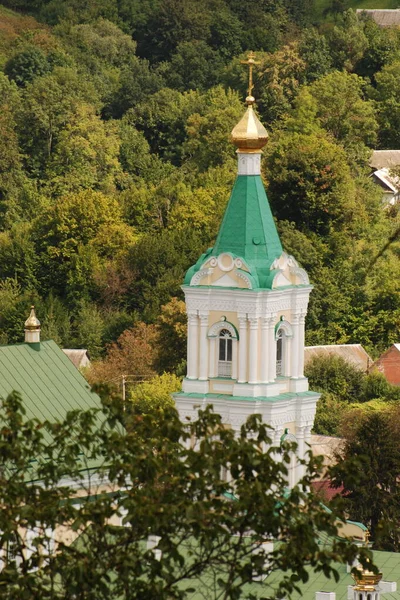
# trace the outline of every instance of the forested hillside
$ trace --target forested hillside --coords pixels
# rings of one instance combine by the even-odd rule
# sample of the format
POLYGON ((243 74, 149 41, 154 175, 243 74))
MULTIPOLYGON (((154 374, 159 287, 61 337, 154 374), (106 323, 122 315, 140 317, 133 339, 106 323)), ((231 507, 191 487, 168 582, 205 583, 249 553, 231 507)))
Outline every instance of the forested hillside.
POLYGON ((307 323, 307 343, 362 343, 373 356, 398 339, 400 315, 398 240, 387 245, 400 225, 397 210, 383 210, 379 192, 369 179, 368 159, 372 148, 400 148, 400 30, 381 30, 370 20, 358 20, 346 2, 314 3, 304 0, 203 0, 35 0, 9 0, 0 7, 0 342, 20 342, 29 303, 35 302, 45 338, 51 337, 64 347, 87 347, 93 358, 103 358, 108 344, 115 374, 121 364, 121 348, 129 358, 130 371, 146 376, 162 370, 180 371, 185 353, 185 329, 180 287, 185 271, 214 241, 236 172, 235 153, 228 134, 243 113, 247 74, 240 63, 251 49, 259 59, 254 90, 260 117, 271 134, 263 165, 268 193, 284 245, 305 267, 314 286, 307 323))

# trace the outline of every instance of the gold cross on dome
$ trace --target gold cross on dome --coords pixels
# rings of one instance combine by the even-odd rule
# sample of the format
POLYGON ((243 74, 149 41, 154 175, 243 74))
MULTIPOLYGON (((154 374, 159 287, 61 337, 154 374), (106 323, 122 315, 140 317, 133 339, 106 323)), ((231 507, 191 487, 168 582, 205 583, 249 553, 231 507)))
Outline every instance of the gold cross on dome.
POLYGON ((247 92, 248 92, 248 96, 252 96, 252 91, 254 87, 253 82, 253 69, 254 65, 257 65, 261 63, 259 61, 255 61, 255 55, 253 51, 251 51, 248 56, 247 60, 245 61, 241 61, 241 64, 245 64, 248 65, 249 69, 249 84, 247 92))

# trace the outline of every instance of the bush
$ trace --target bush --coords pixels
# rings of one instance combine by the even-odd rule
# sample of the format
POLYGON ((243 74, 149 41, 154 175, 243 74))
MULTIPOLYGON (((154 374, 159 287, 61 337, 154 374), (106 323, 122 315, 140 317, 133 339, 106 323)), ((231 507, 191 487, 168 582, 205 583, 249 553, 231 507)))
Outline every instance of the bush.
POLYGON ((305 373, 309 380, 310 388, 317 391, 328 392, 336 397, 337 400, 348 402, 361 402, 365 401, 364 394, 364 384, 365 376, 363 372, 353 365, 342 358, 334 355, 325 356, 321 355, 312 358, 306 367, 305 373))

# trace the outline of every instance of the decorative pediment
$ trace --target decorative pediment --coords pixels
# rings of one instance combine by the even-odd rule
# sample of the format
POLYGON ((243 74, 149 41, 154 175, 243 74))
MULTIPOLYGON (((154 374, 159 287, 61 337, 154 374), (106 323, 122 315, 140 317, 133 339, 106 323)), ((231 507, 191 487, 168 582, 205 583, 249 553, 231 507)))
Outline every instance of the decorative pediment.
POLYGON ((212 285, 226 287, 237 287, 237 281, 234 279, 228 274, 224 274, 223 276, 218 279, 214 281, 212 285))
POLYGON ((305 270, 300 267, 294 257, 283 252, 280 257, 274 260, 270 268, 271 271, 274 270, 278 271, 273 280, 272 285, 272 289, 292 285, 309 285, 309 279, 305 270))
POLYGON ((282 270, 279 270, 277 274, 275 276, 272 283, 272 289, 278 288, 279 287, 283 287, 292 285, 292 282, 288 279, 285 276, 282 270))
POLYGON ((253 285, 249 267, 244 260, 229 253, 223 253, 216 257, 214 256, 208 258, 203 264, 201 268, 192 278, 190 282, 190 286, 207 286, 230 287, 253 289, 253 285))

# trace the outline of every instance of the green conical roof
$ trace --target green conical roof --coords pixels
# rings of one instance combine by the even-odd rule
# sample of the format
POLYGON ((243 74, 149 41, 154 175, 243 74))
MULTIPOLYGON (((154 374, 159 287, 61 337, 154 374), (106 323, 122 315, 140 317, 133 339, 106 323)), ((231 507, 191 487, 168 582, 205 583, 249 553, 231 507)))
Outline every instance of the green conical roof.
POLYGON ((213 248, 208 250, 187 273, 184 283, 189 283, 192 276, 199 270, 206 259, 211 256, 217 256, 223 253, 230 253, 235 257, 243 259, 250 269, 256 288, 270 288, 273 277, 276 272, 270 269, 273 262, 282 255, 283 250, 266 194, 260 175, 238 175, 220 228, 216 242, 213 248))
POLYGON ((212 254, 217 256, 223 252, 230 252, 242 258, 251 266, 269 268, 275 259, 280 257, 283 250, 260 175, 239 175, 236 180, 219 232, 212 254))

